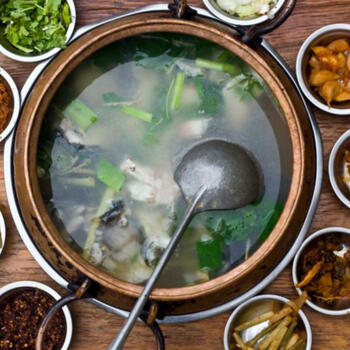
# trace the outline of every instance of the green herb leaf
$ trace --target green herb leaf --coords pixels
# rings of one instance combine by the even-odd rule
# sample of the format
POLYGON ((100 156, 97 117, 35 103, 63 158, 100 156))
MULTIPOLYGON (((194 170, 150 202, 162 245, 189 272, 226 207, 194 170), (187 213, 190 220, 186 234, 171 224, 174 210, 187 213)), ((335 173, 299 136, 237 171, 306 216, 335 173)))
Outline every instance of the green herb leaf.
POLYGON ((97 178, 107 186, 113 189, 118 192, 124 184, 125 178, 124 174, 111 163, 108 160, 104 159, 100 159, 100 160, 97 167, 97 178))
POLYGON ((210 240, 204 241, 200 241, 196 243, 197 253, 199 265, 201 269, 206 270, 212 270, 219 269, 222 265, 222 260, 221 243, 219 239, 215 238, 210 240))

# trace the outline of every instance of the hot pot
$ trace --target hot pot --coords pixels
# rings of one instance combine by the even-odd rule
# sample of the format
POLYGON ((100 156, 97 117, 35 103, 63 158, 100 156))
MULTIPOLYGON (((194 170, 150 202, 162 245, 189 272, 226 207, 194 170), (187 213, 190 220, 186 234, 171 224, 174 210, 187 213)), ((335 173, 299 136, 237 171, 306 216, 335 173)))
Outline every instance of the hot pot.
POLYGON ((23 103, 20 119, 16 129, 6 145, 5 154, 6 186, 12 213, 18 229, 27 246, 37 260, 56 281, 72 290, 83 290, 79 288, 84 280, 83 291, 91 286, 86 296, 98 304, 110 310, 123 315, 131 308, 143 287, 119 280, 109 275, 87 262, 63 240, 45 209, 36 174, 36 152, 41 123, 51 99, 64 80, 80 62, 100 48, 112 42, 143 33, 158 32, 184 33, 216 42, 244 60, 261 75, 273 92, 281 107, 288 127, 292 145, 291 184, 283 212, 269 237, 249 259, 225 274, 210 281, 193 286, 178 288, 158 288, 153 291, 151 298, 152 317, 172 322, 198 319, 226 310, 265 287, 288 263, 301 243, 311 221, 320 191, 322 168, 322 149, 318 132, 309 109, 302 97, 291 74, 275 52, 258 35, 272 29, 282 22, 292 9, 294 1, 289 1, 281 17, 270 23, 250 28, 230 27, 216 19, 205 10, 188 8, 185 3, 176 1, 168 10, 168 5, 154 5, 131 12, 79 30, 68 47, 49 62, 44 62, 35 69, 22 91, 23 103))

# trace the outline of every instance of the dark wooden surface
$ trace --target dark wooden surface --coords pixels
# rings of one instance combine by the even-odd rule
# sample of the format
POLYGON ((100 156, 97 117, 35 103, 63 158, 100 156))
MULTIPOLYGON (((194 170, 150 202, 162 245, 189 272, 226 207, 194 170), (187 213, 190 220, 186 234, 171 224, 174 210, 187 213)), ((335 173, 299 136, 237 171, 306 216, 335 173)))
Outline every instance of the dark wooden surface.
MULTIPOLYGON (((350 23, 349 0, 297 0, 297 5, 292 15, 282 27, 266 37, 293 69, 298 49, 303 41, 311 32, 324 25, 335 23, 350 23)), ((333 193, 328 179, 327 166, 329 154, 334 143, 340 135, 350 127, 350 120, 346 117, 335 117, 315 110, 317 121, 320 127, 324 144, 324 163, 325 167, 322 193, 318 209, 311 228, 310 232, 329 226, 341 226, 350 227, 350 219, 349 212, 338 200, 333 193)), ((48 284, 60 292, 65 292, 45 274, 31 256, 19 237, 9 212, 4 185, 3 171, 0 171, 0 205, 5 217, 8 233, 5 251, 0 260, 0 287, 14 281, 27 279, 40 281, 48 284)), ((71 307, 74 320, 74 335, 71 350, 94 350, 105 349, 122 324, 121 319, 85 302, 79 302, 71 307)), ((222 335, 229 313, 193 323, 162 326, 165 335, 168 350, 207 350, 222 349, 222 335)), ((312 325, 314 350, 341 350, 350 349, 350 317, 331 318, 317 313, 306 307, 305 311, 312 325)), ((75 0, 78 14, 77 27, 117 14, 122 11, 151 3, 151 0, 124 0, 120 1, 106 0, 75 0)), ((151 332, 142 325, 137 325, 129 338, 126 349, 145 350, 156 348, 151 332)), ((264 292, 278 294, 289 298, 297 296, 291 280, 291 270, 289 266, 264 292)), ((0 63, 14 78, 20 88, 35 65, 16 63, 0 55, 0 63)), ((202 6, 200 0, 189 0, 190 5, 202 6)), ((0 164, 2 169, 2 154, 3 146, 1 146, 0 164)), ((152 1, 160 3, 165 1, 152 1)))

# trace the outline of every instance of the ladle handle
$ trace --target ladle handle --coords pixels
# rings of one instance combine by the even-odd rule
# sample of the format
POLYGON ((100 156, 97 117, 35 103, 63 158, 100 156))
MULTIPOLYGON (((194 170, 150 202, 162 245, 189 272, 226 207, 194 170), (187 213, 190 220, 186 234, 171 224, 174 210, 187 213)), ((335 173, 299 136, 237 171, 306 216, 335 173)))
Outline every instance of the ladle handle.
POLYGON ((192 218, 197 206, 205 191, 205 188, 201 188, 198 192, 190 206, 187 209, 183 218, 167 247, 161 257, 153 272, 145 286, 140 296, 118 334, 111 343, 108 348, 108 350, 122 350, 129 334, 138 318, 143 310, 160 275, 170 258, 182 236, 192 218))

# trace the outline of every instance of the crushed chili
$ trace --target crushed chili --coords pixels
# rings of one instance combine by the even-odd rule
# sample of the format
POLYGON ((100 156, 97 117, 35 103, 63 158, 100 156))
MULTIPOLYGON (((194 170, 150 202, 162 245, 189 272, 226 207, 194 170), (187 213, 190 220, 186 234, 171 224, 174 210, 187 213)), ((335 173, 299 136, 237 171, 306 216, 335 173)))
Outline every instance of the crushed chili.
MULTIPOLYGON (((20 350, 26 349, 31 350, 35 350, 35 342, 40 325, 48 310, 55 302, 54 298, 45 292, 35 288, 15 291, 3 299, 0 303, 0 349, 5 350, 9 349, 20 350)), ((62 311, 58 311, 48 326, 44 336, 43 350, 57 350, 61 349, 66 333, 66 325, 64 316, 62 311)))
POLYGON ((8 90, 4 84, 0 82, 0 133, 4 130, 7 125, 12 114, 13 109, 12 106, 13 103, 12 98, 8 90))
POLYGON ((301 256, 298 267, 299 283, 297 286, 306 291, 313 302, 318 305, 330 309, 345 309, 350 307, 350 239, 349 235, 335 232, 330 234, 320 236, 314 240, 306 247, 301 256))

